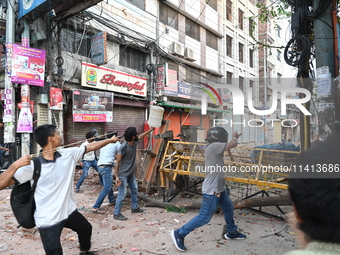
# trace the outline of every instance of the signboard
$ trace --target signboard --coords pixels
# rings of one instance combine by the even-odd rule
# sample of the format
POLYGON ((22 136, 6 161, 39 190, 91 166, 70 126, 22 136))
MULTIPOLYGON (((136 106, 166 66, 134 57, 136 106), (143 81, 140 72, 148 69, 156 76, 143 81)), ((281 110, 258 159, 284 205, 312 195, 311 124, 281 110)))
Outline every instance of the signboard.
MULTIPOLYGON (((48 0, 21 0, 23 1, 18 1, 19 5, 19 10, 18 17, 19 19, 27 14, 33 10, 40 5, 47 1, 48 0)), ((47 9, 46 13, 48 11, 47 9)))
POLYGON ((12 110, 13 90, 11 89, 5 89, 4 100, 4 113, 3 122, 13 122, 13 108, 12 110))
POLYGON ((206 96, 207 98, 207 102, 211 103, 215 103, 216 99, 215 98, 211 98, 211 92, 210 94, 206 94, 206 89, 201 89, 200 87, 189 84, 182 82, 178 82, 178 97, 183 98, 187 98, 187 99, 200 101, 202 100, 202 96, 206 96))
POLYGON ((95 65, 82 62, 82 68, 81 85, 85 87, 89 87, 94 89, 98 89, 116 92, 137 96, 146 97, 147 95, 147 85, 146 87, 147 79, 145 78, 136 76, 104 67, 99 67, 95 65))
POLYGON ((113 93, 109 92, 104 92, 84 90, 73 90, 73 122, 113 122, 113 114, 112 110, 113 106, 113 93))
POLYGON ((63 110, 63 100, 62 89, 54 87, 50 87, 50 109, 59 110, 63 110))
POLYGON ((172 96, 177 97, 178 95, 178 90, 177 85, 178 87, 177 80, 177 71, 168 69, 168 73, 167 77, 168 77, 166 85, 164 88, 164 95, 168 96, 172 96))
POLYGON ((167 81, 168 65, 169 64, 165 63, 157 66, 157 71, 156 84, 155 89, 158 90, 162 89, 164 88, 167 81))
POLYGON ((46 53, 45 50, 37 49, 14 44, 13 45, 13 52, 12 65, 11 82, 37 86, 44 86, 45 61, 45 57, 46 53))
POLYGON ((101 32, 91 37, 91 61, 93 64, 100 65, 105 64, 108 62, 107 55, 107 39, 106 32, 101 32))

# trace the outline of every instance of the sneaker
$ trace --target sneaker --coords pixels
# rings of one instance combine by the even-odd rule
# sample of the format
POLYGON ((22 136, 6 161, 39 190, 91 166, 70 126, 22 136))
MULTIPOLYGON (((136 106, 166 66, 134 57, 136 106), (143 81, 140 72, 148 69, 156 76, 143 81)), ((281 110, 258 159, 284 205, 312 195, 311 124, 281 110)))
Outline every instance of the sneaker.
POLYGON ((184 239, 183 237, 179 235, 178 230, 172 230, 171 232, 171 236, 174 243, 176 247, 179 251, 186 251, 187 249, 184 244, 184 239))
POLYGON ((83 191, 79 189, 75 189, 75 193, 83 193, 83 191))
POLYGON ((127 218, 121 214, 116 214, 118 215, 114 215, 113 218, 117 220, 127 220, 127 218))
POLYGON ((80 255, 95 255, 98 253, 94 252, 89 251, 85 252, 81 252, 80 255))
POLYGON ((138 207, 139 208, 133 209, 130 211, 133 213, 141 213, 145 211, 145 210, 138 207))
POLYGON ((239 232, 235 232, 234 234, 228 233, 227 233, 224 235, 225 239, 235 239, 239 240, 246 239, 246 235, 243 234, 239 232))
POLYGON ((223 226, 222 235, 222 239, 225 239, 226 241, 225 235, 225 233, 226 235, 228 231, 227 230, 226 225, 223 226))

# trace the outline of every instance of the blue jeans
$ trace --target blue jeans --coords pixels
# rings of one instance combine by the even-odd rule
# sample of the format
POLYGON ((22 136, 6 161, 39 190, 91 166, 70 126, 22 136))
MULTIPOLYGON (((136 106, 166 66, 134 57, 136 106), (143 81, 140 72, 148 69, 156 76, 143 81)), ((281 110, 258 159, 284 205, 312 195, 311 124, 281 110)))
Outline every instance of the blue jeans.
POLYGON ((112 186, 113 184, 112 169, 113 168, 109 166, 101 167, 102 166, 98 167, 99 173, 102 176, 103 180, 103 186, 104 186, 101 192, 98 197, 96 202, 93 206, 93 208, 100 208, 107 194, 109 201, 109 203, 114 203, 114 198, 112 186))
POLYGON ((184 225, 179 229, 179 233, 183 238, 195 229, 200 227, 210 222, 210 221, 218 206, 220 206, 224 213, 224 217, 226 224, 227 229, 229 233, 234 233, 237 231, 237 227, 234 222, 233 216, 233 212, 234 208, 232 203, 227 192, 223 191, 220 195, 220 198, 215 195, 211 195, 203 194, 203 199, 199 214, 184 225))
POLYGON ((121 185, 117 187, 119 192, 118 194, 114 211, 114 215, 117 215, 121 213, 121 210, 124 198, 125 198, 127 190, 127 185, 129 185, 131 193, 131 200, 132 206, 131 204, 131 209, 137 209, 138 207, 138 202, 137 193, 138 189, 136 179, 134 174, 128 177, 119 177, 120 181, 121 179, 121 185))
MULTIPOLYGON (((98 172, 97 160, 93 160, 91 161, 83 161, 84 165, 82 175, 80 179, 78 181, 76 185, 76 189, 79 189, 85 179, 87 178, 90 167, 92 167, 98 172)), ((99 174, 100 183, 103 184, 102 176, 99 174)))

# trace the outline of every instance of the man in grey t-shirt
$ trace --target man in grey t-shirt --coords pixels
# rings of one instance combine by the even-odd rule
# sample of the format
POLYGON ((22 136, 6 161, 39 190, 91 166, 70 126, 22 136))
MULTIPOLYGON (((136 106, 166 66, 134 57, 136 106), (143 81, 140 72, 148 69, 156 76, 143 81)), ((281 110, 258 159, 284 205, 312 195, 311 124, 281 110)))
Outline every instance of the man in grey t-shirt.
POLYGON ((135 162, 136 154, 136 149, 138 144, 138 140, 143 138, 155 129, 154 126, 147 131, 141 134, 138 133, 135 127, 130 127, 125 130, 124 137, 125 141, 120 147, 117 154, 115 170, 116 172, 116 183, 119 192, 116 201, 114 212, 114 219, 119 220, 127 220, 127 218, 121 214, 121 210, 123 201, 126 195, 127 189, 128 184, 131 192, 131 213, 140 213, 145 210, 138 208, 138 202, 137 193, 138 189, 136 180, 135 176, 136 166, 135 162))
POLYGON ((237 231, 237 227, 234 222, 233 217, 233 205, 229 197, 229 193, 225 191, 225 174, 223 170, 224 164, 224 151, 236 147, 239 134, 236 132, 233 133, 233 139, 228 143, 228 132, 222 127, 217 126, 209 129, 208 132, 207 139, 209 144, 205 151, 205 168, 206 176, 202 186, 203 199, 199 214, 177 230, 172 230, 171 235, 173 241, 177 249, 181 251, 186 251, 186 248, 184 244, 184 237, 195 229, 200 227, 210 222, 211 218, 219 205, 224 213, 224 217, 226 224, 224 227, 223 234, 224 239, 245 239, 246 236, 237 231))

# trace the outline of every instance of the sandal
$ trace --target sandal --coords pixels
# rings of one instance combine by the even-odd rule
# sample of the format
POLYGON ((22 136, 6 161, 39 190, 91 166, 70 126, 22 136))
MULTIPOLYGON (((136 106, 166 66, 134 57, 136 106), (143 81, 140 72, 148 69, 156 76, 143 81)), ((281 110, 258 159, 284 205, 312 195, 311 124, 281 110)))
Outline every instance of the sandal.
POLYGON ((100 214, 104 214, 107 212, 99 208, 94 209, 96 208, 93 208, 92 211, 94 213, 100 214))
POLYGON ((115 202, 111 203, 109 203, 108 206, 114 206, 115 204, 115 202))

